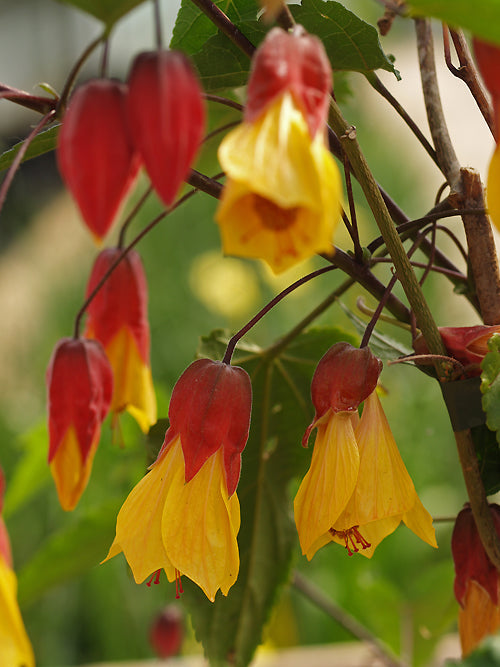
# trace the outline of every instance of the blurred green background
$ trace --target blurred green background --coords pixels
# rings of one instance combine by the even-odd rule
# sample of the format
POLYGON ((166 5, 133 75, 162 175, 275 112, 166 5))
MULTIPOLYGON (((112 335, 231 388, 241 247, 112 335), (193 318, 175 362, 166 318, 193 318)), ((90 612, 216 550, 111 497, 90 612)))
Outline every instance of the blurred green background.
MULTIPOLYGON (((82 302, 87 277, 97 251, 60 181, 52 154, 22 165, 0 217, 0 351, 0 461, 7 479, 5 514, 19 579, 19 600, 40 667, 52 667, 153 656, 147 637, 153 617, 175 597, 174 587, 164 581, 150 588, 134 584, 123 556, 99 566, 113 538, 116 513, 130 490, 145 472, 149 454, 148 444, 131 418, 122 417, 124 448, 112 443, 109 422, 105 423, 89 486, 72 514, 61 511, 46 462, 47 445, 44 372, 57 339, 71 334, 75 315, 82 302)), ((238 329, 271 297, 293 280, 324 263, 315 259, 276 279, 261 263, 222 257, 214 215, 215 201, 200 192, 156 227, 139 245, 148 280, 153 370, 161 418, 167 415, 169 395, 178 376, 194 358, 200 337, 215 328, 238 329)), ((449 545, 452 523, 436 524, 439 549, 436 553, 403 527, 381 544, 371 562, 359 556, 349 558, 339 546, 324 547, 309 564, 297 549, 296 568, 412 664, 426 664, 440 635, 453 630, 457 609, 452 590, 453 574, 449 545)), ((404 460, 424 504, 434 516, 449 517, 459 512, 466 497, 451 432, 437 383, 415 369, 403 365, 384 368, 385 409, 404 460)), ((97 32, 97 24, 83 14, 51 0, 4 2, 0 9, 0 80, 29 91, 42 79, 60 88, 72 61, 97 32), (37 21, 35 43, 28 46, 33 32, 30 21, 37 21)), ((431 208, 440 180, 436 170, 385 101, 378 99, 360 74, 342 77, 344 115, 357 127, 359 139, 376 177, 409 216, 419 217, 431 208)), ((290 586, 284 591, 266 634, 269 644, 278 647, 350 640, 344 630, 290 586)), ((278 306, 248 335, 247 340, 264 347, 284 334, 340 284, 344 276, 334 271, 299 289, 278 306)), ((152 13, 148 7, 135 10, 116 27, 111 43, 112 72, 123 79, 135 52, 153 45, 152 13)), ((422 105, 415 76, 411 24, 397 23, 382 46, 395 57, 403 78, 400 91, 410 112, 422 122, 422 105)), ((478 322, 473 310, 442 277, 431 277, 424 288, 440 325, 464 325, 478 322)), ((484 169, 491 146, 480 117, 464 102, 460 119, 450 113, 451 123, 468 122, 476 137, 472 147, 457 130, 455 137, 465 160, 477 160, 478 169, 484 169)), ((0 104, 0 141, 5 149, 23 137, 37 118, 2 100, 0 104)), ((332 306, 315 323, 321 326, 340 326, 353 333, 353 325, 339 305, 332 306)), ((364 246, 377 234, 375 224, 359 196, 357 210, 364 246)), ((216 138, 205 146, 196 168, 208 174, 217 173, 216 138)), ((129 230, 129 239, 161 210, 152 196, 129 230)), ((212 128, 238 119, 238 113, 210 105, 212 128)), ((380 5, 364 2, 348 5, 374 24, 381 12, 380 5)), ((409 346, 409 334, 389 324, 380 324, 379 331, 409 346)), ((175 17, 176 2, 162 2, 166 34, 175 17)), ((355 286, 342 300, 353 312, 362 290, 355 286)), ((126 213, 148 185, 143 177, 126 207, 126 213)), ((200 651, 189 632, 183 652, 200 651)), ((97 60, 92 58, 82 78, 97 72, 97 60)), ((341 229, 334 242, 348 248, 347 236, 341 229)), ((382 78, 398 93, 398 83, 385 72, 382 78)), ((388 268, 377 270, 383 280, 390 275, 388 268)), ((457 221, 449 226, 463 237, 457 221)), ((116 240, 117 226, 106 243, 116 240)))

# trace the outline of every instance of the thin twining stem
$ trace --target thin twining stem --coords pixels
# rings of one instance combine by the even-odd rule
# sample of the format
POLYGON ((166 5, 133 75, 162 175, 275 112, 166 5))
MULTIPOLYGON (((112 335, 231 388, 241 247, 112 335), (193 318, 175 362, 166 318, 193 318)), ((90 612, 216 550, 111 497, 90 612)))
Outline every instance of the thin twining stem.
POLYGON ((62 92, 57 105, 57 116, 60 117, 62 116, 73 85, 80 70, 91 54, 100 43, 105 40, 107 36, 107 32, 104 32, 88 45, 80 57, 76 62, 70 72, 67 78, 62 92))
POLYGON ((208 101, 216 102, 216 103, 233 108, 239 111, 244 111, 244 106, 236 101, 232 100, 228 98, 212 94, 204 93, 204 98, 208 101))
POLYGON ((273 308, 285 297, 299 287, 313 279, 321 275, 337 268, 336 266, 330 265, 317 270, 306 275, 296 281, 283 290, 270 301, 243 327, 229 340, 222 362, 229 365, 236 346, 240 339, 252 328, 273 308))
POLYGON ((316 606, 337 622, 355 638, 369 645, 387 667, 403 667, 403 663, 373 634, 357 620, 336 604, 319 588, 312 583, 295 569, 292 579, 292 586, 308 599, 316 606))
POLYGON ((351 176, 349 165, 349 161, 345 152, 343 155, 343 161, 345 181, 350 213, 350 226, 348 229, 352 239, 354 248, 354 254, 356 261, 361 262, 363 254, 362 248, 360 242, 359 231, 357 221, 354 198, 353 194, 351 176))
POLYGON ((255 46, 248 39, 214 3, 209 0, 192 0, 193 4, 199 8, 211 21, 218 29, 222 32, 237 46, 251 58, 255 50, 255 46))
POLYGON ((127 217, 121 226, 117 246, 119 248, 123 248, 125 240, 125 234, 128 227, 139 211, 153 190, 152 186, 149 186, 140 198, 127 217))
POLYGON ((23 159, 31 143, 40 131, 55 118, 56 113, 55 108, 46 114, 33 129, 26 138, 20 147, 9 168, 0 188, 0 213, 2 209, 9 189, 15 174, 23 159))
POLYGON ((153 4, 154 21, 155 35, 155 40, 157 49, 160 50, 163 48, 163 38, 161 20, 161 16, 159 0, 152 0, 153 4))
MULTIPOLYGON (((430 270, 432 271, 454 279, 454 280, 462 282, 466 282, 467 280, 463 275, 435 265, 431 265, 430 270)), ((371 263, 377 264, 380 263, 385 263, 392 264, 392 259, 388 257, 376 257, 371 259, 371 263)), ((425 268, 429 267, 429 262, 425 263, 411 260, 411 265, 416 268, 425 268)))
POLYGON ((45 115, 52 110, 56 108, 58 101, 58 97, 49 97, 32 95, 22 90, 14 88, 5 84, 0 83, 0 99, 6 99, 21 106, 45 115))

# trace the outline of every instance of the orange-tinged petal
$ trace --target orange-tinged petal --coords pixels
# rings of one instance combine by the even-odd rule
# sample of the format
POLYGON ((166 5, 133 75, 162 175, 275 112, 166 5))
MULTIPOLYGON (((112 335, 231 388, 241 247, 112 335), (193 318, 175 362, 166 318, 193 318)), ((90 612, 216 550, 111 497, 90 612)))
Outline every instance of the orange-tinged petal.
POLYGON ((133 574, 136 583, 140 583, 157 570, 164 569, 170 582, 175 580, 175 570, 166 553, 161 534, 161 525, 165 502, 170 484, 177 478, 183 479, 184 467, 180 443, 178 439, 155 461, 148 472, 129 494, 118 515, 116 527, 116 536, 105 561, 123 552, 133 574))
POLYGON ((354 490, 359 470, 359 454, 354 433, 351 414, 344 412, 332 414, 326 423, 319 424, 310 467, 300 486, 294 501, 295 519, 303 554, 310 560, 317 549, 312 549, 313 545, 318 548, 331 539, 324 540, 329 530, 335 523, 347 504, 354 490))
POLYGON ((408 512, 403 515, 402 519, 406 526, 418 537, 434 548, 438 547, 436 540, 432 517, 428 511, 425 508, 417 495, 414 507, 408 512))
POLYGON ((0 553, 0 664, 4 667, 34 667, 35 663, 32 647, 26 632, 17 602, 17 580, 14 572, 7 564, 0 553))
POLYGON ((492 221, 498 230, 500 230, 500 146, 498 143, 492 157, 489 166, 487 180, 486 196, 488 212, 492 221))
POLYGON ((106 352, 114 373, 114 389, 111 407, 112 412, 119 413, 125 410, 129 412, 136 421, 143 432, 147 433, 152 424, 157 421, 157 408, 151 371, 149 364, 145 363, 140 354, 134 337, 128 328, 122 328, 107 346, 106 352))
POLYGON ((459 610, 458 622, 459 634, 463 655, 466 656, 473 651, 486 636, 495 634, 500 628, 500 608, 494 605, 489 595, 482 586, 473 580, 469 580, 466 591, 464 608, 459 610))
POLYGON ((210 600, 214 601, 218 588, 225 596, 236 580, 239 569, 239 555, 237 541, 240 520, 239 503, 235 492, 229 500, 224 474, 222 449, 218 449, 203 465, 199 472, 185 485, 183 476, 177 476, 170 486, 166 498, 162 521, 162 532, 165 549, 174 567, 199 585, 210 600))
POLYGON ((216 216, 220 228, 224 250, 228 254, 265 259, 275 272, 280 272, 318 252, 331 250, 332 235, 339 218, 341 190, 339 171, 331 155, 325 147, 322 133, 318 132, 312 141, 304 117, 288 93, 284 93, 254 122, 244 122, 224 138, 219 149, 219 159, 228 176, 216 216))
POLYGON ((49 465, 56 487, 61 507, 68 512, 74 509, 87 485, 91 471, 94 457, 98 444, 98 438, 95 439, 90 448, 84 461, 82 459, 81 449, 78 444, 75 429, 70 426, 55 453, 49 465))

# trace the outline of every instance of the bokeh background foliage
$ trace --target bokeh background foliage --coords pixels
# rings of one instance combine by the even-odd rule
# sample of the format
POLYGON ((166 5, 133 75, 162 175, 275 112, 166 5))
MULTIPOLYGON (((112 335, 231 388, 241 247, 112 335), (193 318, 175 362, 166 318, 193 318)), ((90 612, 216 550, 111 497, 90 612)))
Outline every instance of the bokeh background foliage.
MULTIPOLYGON (((358 341, 352 320, 337 303, 283 349, 273 345, 340 285, 343 276, 335 271, 303 287, 277 307, 245 339, 234 357, 252 376, 254 396, 252 427, 238 491, 242 510, 240 577, 228 596, 210 604, 197 587, 186 581, 183 603, 192 616, 194 631, 184 646, 186 651, 198 650, 193 635, 202 640, 214 666, 223 664, 230 651, 238 667, 247 664, 262 638, 273 647, 341 641, 350 638, 345 630, 309 603, 289 583, 294 567, 307 576, 397 653, 411 656, 414 665, 425 665, 442 633, 452 629, 457 610, 452 591, 453 573, 449 549, 450 523, 437 524, 438 552, 422 544, 404 527, 382 543, 371 561, 359 556, 351 558, 339 547, 323 548, 309 564, 300 554, 293 523, 291 499, 309 464, 311 449, 301 448, 301 436, 313 415, 308 390, 316 362, 336 340, 358 341)), ((19 599, 40 667, 151 656, 147 633, 153 615, 176 594, 163 578, 158 587, 135 586, 123 557, 99 566, 113 538, 116 513, 130 489, 140 478, 162 442, 164 421, 145 439, 130 418, 121 419, 121 442, 112 442, 111 429, 106 423, 89 485, 76 511, 66 515, 59 507, 46 462, 47 436, 44 418, 44 373, 54 342, 71 332, 73 318, 81 303, 87 275, 96 252, 89 240, 77 235, 79 220, 67 197, 56 194, 61 219, 55 238, 71 235, 79 260, 68 275, 64 266, 47 277, 45 308, 34 323, 27 311, 23 326, 33 330, 29 363, 18 361, 18 373, 25 373, 21 407, 14 411, 12 396, 0 395, 0 428, 2 459, 8 482, 5 510, 19 576, 19 599)), ((200 192, 151 232, 139 246, 149 282, 153 372, 158 395, 160 416, 166 419, 170 392, 178 376, 196 354, 220 359, 230 331, 236 330, 270 297, 302 273, 322 265, 318 259, 277 281, 256 263, 222 257, 213 216, 215 202, 200 192)), ((457 514, 465 498, 453 438, 436 383, 413 368, 395 366, 384 370, 385 408, 404 459, 424 503, 434 515, 457 514)), ((297 21, 322 38, 335 69, 362 74, 379 68, 395 74, 399 66, 382 50, 375 28, 335 1, 305 0, 290 7, 297 21)), ((189 0, 182 0, 173 31, 172 46, 191 54, 207 90, 242 96, 250 64, 189 0)), ((488 37, 495 22, 500 25, 500 5, 493 0, 483 0, 481 13, 460 2, 414 2, 410 5, 488 37)), ((120 31, 120 20, 141 3, 133 0, 77 0, 64 2, 99 19, 98 29, 120 31)), ((215 2, 256 45, 268 29, 257 20, 255 0, 219 0, 215 2)), ((398 155, 390 152, 377 167, 381 180, 395 186, 391 193, 403 208, 415 207, 416 194, 400 181, 398 155)), ((206 144, 195 167, 206 174, 216 173, 218 136, 206 144)), ((57 131, 54 127, 33 143, 33 156, 52 161, 57 131)), ((41 223, 39 210, 16 240, 36 239, 35 255, 52 241, 36 235, 41 223)), ((238 112, 209 103, 211 129, 239 119, 238 112)), ((130 238, 156 215, 160 205, 153 197, 133 223, 130 238)), ((368 239, 378 234, 361 199, 357 211, 368 239)), ((399 345, 408 344, 407 336, 382 323, 378 334, 393 337, 399 345)), ((345 109, 361 128, 366 115, 344 96, 345 109)), ((432 282, 426 293, 432 304, 443 304, 441 283, 432 282)), ((376 153, 379 137, 364 134, 366 154, 376 153)), ((342 297, 346 308, 354 310, 359 288, 342 297)), ((6 151, 0 158, 0 169, 6 170, 14 153, 6 151)), ((6 262, 16 246, 2 248, 2 259, 6 262)), ((147 184, 140 182, 133 196, 136 200, 147 184)), ((387 344, 385 357, 398 354, 387 344)))

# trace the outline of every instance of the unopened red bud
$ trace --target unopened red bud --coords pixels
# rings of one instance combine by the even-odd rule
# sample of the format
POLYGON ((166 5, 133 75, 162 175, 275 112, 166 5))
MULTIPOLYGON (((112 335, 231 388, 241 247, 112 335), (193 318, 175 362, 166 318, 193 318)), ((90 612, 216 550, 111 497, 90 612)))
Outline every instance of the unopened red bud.
POLYGON ((158 657, 165 658, 171 657, 178 654, 182 645, 184 634, 184 626, 182 613, 178 607, 174 605, 169 605, 157 616, 152 625, 150 632, 150 641, 151 645, 158 657))
POLYGON ((480 72, 484 82, 490 93, 495 99, 500 99, 500 47, 499 45, 486 42, 474 37, 473 42, 474 55, 480 72))
POLYGON ((172 203, 182 183, 187 176, 202 139, 205 126, 205 111, 201 88, 187 57, 179 51, 142 52, 135 58, 129 75, 128 114, 134 143, 138 150, 155 191, 168 207, 172 203))
POLYGON ((63 180, 77 203, 85 223, 98 240, 106 235, 116 216, 121 203, 131 187, 140 166, 138 155, 134 147, 129 133, 126 109, 126 85, 109 80, 93 80, 77 89, 70 101, 59 132, 57 154, 59 169, 63 180))
POLYGON ((170 427, 167 432, 163 447, 167 446, 175 437, 180 436, 185 462, 185 479, 188 483, 196 474, 209 457, 222 446, 228 494, 232 495, 238 483, 241 465, 241 454, 246 444, 249 432, 252 398, 251 383, 248 374, 241 368, 208 359, 201 359, 192 363, 183 373, 174 387, 169 408, 170 427))
POLYGON ((272 29, 254 55, 248 87, 248 98, 245 110, 245 119, 251 122, 261 115, 276 98, 286 91, 290 91, 294 99, 307 121, 309 131, 312 137, 326 122, 330 91, 332 87, 332 73, 330 64, 322 43, 318 38, 307 33, 301 26, 297 26, 291 34, 279 28, 272 29))
MULTIPOLYGON (((479 365, 488 351, 488 341, 494 333, 500 333, 500 325, 477 325, 468 327, 440 327, 439 330, 442 340, 449 355, 456 359, 465 366, 473 364, 479 365)), ((419 335, 414 342, 414 348, 417 354, 428 354, 429 350, 422 335, 419 335)), ((478 366, 477 369, 469 371, 469 375, 480 374, 480 369, 478 366)))

